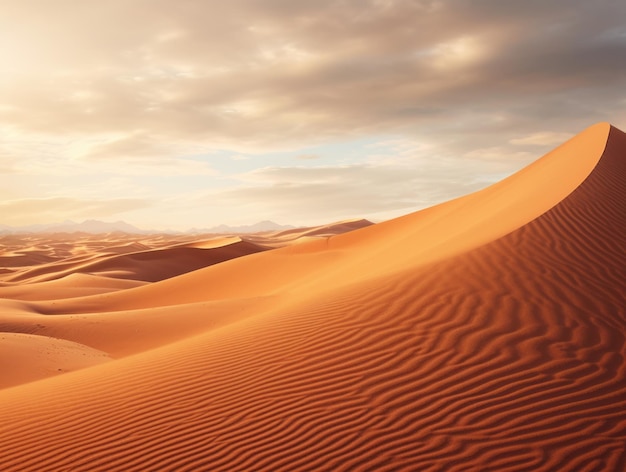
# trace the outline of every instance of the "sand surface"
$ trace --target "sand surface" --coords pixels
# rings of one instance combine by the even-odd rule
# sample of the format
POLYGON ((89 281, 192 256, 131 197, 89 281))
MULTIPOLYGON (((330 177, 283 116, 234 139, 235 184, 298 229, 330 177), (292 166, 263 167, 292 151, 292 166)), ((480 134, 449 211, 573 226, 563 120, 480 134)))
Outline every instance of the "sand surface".
POLYGON ((0 237, 0 467, 1 471, 266 471, 626 471, 626 134, 606 124, 593 126, 513 176, 479 192, 375 226, 357 219, 328 226, 246 236, 21 235, 0 237))

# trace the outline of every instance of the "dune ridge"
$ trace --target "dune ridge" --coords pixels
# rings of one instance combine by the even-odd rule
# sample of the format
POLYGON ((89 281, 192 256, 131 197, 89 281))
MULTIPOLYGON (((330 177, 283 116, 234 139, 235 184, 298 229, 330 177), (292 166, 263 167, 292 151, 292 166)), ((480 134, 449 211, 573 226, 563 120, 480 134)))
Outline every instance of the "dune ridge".
POLYGON ((416 267, 443 259, 484 244, 520 227, 558 203, 582 182, 599 160, 606 145, 610 125, 602 123, 587 129, 550 153, 516 174, 479 192, 409 215, 339 235, 281 248, 266 254, 257 254, 244 259, 234 260, 166 281, 140 288, 133 292, 122 292, 89 299, 37 306, 37 311, 43 313, 76 313, 86 310, 103 310, 110 311, 232 298, 248 298, 286 292, 304 297, 317 297, 320 291, 336 285, 416 267), (535 191, 537 185, 545 186, 547 190, 535 191), (569 170, 562 179, 564 166, 569 170))
POLYGON ((624 304, 626 269, 626 134, 604 123, 591 128, 524 170, 487 190, 415 214, 327 239, 246 256, 150 285, 64 301, 7 303, 5 319, 60 319, 116 316, 122 325, 124 313, 136 323, 157 308, 174 316, 185 306, 208 304, 204 317, 236 308, 237 317, 214 326, 205 325, 186 336, 104 364, 0 391, 0 411, 5 421, 0 428, 0 467, 4 470, 166 470, 501 471, 618 471, 626 469, 626 314, 624 304))

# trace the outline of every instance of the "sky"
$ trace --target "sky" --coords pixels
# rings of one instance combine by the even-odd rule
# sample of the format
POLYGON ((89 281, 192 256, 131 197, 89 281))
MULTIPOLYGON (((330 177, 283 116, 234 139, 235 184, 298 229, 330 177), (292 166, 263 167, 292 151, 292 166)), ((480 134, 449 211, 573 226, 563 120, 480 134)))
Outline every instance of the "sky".
POLYGON ((0 224, 13 226, 87 219, 123 220, 144 228, 159 230, 248 224, 267 219, 283 224, 307 226, 354 218, 382 221, 478 190, 515 172, 594 123, 605 120, 626 131, 626 3, 621 0, 315 0, 0 0, 0 224))

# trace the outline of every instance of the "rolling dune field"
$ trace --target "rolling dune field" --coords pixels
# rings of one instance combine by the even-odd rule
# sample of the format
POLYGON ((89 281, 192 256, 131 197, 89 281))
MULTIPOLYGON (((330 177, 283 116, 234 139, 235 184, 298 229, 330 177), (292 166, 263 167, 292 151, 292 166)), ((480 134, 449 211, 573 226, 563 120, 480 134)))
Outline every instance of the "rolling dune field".
POLYGON ((358 220, 320 227, 244 236, 181 237, 112 235, 7 236, 0 239, 0 471, 624 471, 626 465, 626 134, 608 124, 594 125, 519 172, 486 189, 416 213, 374 225, 358 220))

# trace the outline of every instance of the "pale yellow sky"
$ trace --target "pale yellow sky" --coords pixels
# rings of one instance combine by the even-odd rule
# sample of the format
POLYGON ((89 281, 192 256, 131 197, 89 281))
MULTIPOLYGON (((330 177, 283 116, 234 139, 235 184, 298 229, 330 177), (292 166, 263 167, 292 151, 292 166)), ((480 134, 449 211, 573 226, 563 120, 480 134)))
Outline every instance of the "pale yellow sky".
POLYGON ((621 2, 470 0, 429 1, 359 0, 334 1, 232 0, 226 2, 195 0, 0 0, 0 225, 24 225, 82 219, 125 220, 146 228, 164 229, 252 223, 266 218, 301 226, 354 217, 389 218, 472 191, 513 172, 596 121, 608 121, 626 127, 626 6, 621 2))

